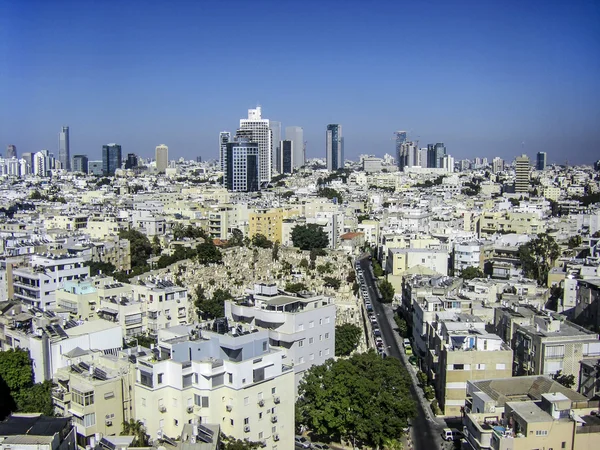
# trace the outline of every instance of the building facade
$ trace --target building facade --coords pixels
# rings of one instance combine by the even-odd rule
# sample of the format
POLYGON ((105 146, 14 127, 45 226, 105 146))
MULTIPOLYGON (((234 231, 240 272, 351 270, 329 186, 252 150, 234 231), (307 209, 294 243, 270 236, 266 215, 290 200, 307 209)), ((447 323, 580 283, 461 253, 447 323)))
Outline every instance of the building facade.
POLYGON ((285 128, 285 140, 293 141, 294 156, 293 165, 295 169, 304 166, 306 159, 304 144, 303 128, 298 126, 289 126, 285 128))
POLYGON ((262 118, 261 106, 257 106, 257 109, 248 109, 248 119, 240 119, 240 129, 251 131, 252 135, 251 142, 257 143, 258 149, 257 161, 259 172, 259 184, 271 181, 272 150, 271 131, 269 124, 269 120, 262 118))
POLYGON ((295 150, 294 146, 294 142, 290 140, 284 140, 279 143, 280 152, 279 161, 279 172, 283 174, 291 174, 294 170, 295 150))
POLYGON ((338 124, 328 124, 326 131, 326 148, 327 170, 331 171, 335 171, 344 167, 344 140, 342 134, 342 126, 338 124))
POLYGON ((113 143, 107 145, 103 145, 102 150, 102 167, 103 175, 108 176, 114 176, 116 170, 121 168, 122 155, 121 152, 121 145, 113 143))
POLYGON ((165 173, 167 167, 169 162, 168 153, 168 146, 161 144, 156 147, 155 152, 156 168, 158 173, 165 173))
POLYGON ((59 134, 59 161, 61 165, 61 168, 67 171, 71 170, 70 150, 69 131, 69 126, 63 126, 61 131, 59 134))
POLYGON ((541 171, 545 170, 546 166, 547 159, 547 155, 546 152, 538 152, 536 156, 536 170, 541 171))
POLYGON ((74 155, 73 160, 72 170, 75 172, 83 173, 87 174, 88 172, 88 157, 85 155, 74 155))
POLYGON ((397 131, 394 133, 395 137, 395 149, 396 161, 399 170, 402 170, 404 166, 401 166, 401 150, 402 146, 407 140, 407 132, 405 131, 397 131))
POLYGON ((281 161, 279 157, 281 150, 281 122, 277 121, 269 121, 269 127, 271 132, 272 152, 271 156, 272 162, 272 172, 275 171, 282 173, 281 165, 281 161))
POLYGON ((530 182, 529 178, 530 174, 530 161, 527 155, 524 154, 516 158, 515 179, 515 193, 528 193, 529 191, 530 182))

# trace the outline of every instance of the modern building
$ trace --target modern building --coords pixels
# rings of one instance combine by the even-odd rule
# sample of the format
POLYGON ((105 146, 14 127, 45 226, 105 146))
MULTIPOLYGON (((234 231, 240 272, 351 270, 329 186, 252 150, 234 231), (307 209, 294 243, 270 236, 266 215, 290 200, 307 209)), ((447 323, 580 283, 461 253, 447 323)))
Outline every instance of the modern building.
POLYGON ((70 151, 69 132, 69 126, 63 126, 61 131, 59 134, 59 161, 63 170, 70 171, 71 169, 70 151))
POLYGON ((30 152, 26 152, 22 154, 21 158, 24 159, 31 169, 33 172, 33 154, 30 152))
POLYGON ((230 326, 224 318, 212 324, 216 332, 194 326, 177 326, 159 332, 158 345, 150 355, 137 357, 137 376, 134 392, 136 416, 152 434, 152 438, 159 436, 177 437, 181 435, 186 424, 220 424, 222 432, 237 439, 259 442, 264 449, 291 449, 294 445, 294 371, 283 350, 270 345, 269 330, 259 330, 246 324, 230 326))
POLYGON ((127 158, 125 161, 125 169, 133 169, 137 167, 138 167, 138 157, 133 153, 129 153, 128 155, 127 153, 127 158))
POLYGON ((278 148, 280 148, 280 154, 278 159, 279 163, 279 167, 278 171, 283 174, 291 174, 294 170, 295 150, 294 146, 294 142, 290 140, 284 140, 279 142, 278 148))
POLYGON ((293 141, 294 156, 293 165, 295 170, 296 169, 305 165, 306 159, 304 144, 303 128, 298 126, 289 126, 285 128, 285 140, 293 141))
MULTIPOLYGON (((226 159, 226 169, 223 177, 224 185, 229 191, 236 192, 252 192, 259 191, 261 186, 260 171, 260 158, 261 152, 259 143, 251 141, 245 137, 237 137, 234 141, 227 144, 226 159)), ((267 154, 270 161, 270 150, 267 154)))
POLYGON ((536 156, 536 170, 541 171, 545 170, 547 161, 547 156, 546 152, 538 152, 536 156))
POLYGON ((251 142, 258 143, 258 153, 257 160, 259 172, 259 184, 270 182, 271 179, 272 151, 271 130, 269 126, 269 120, 262 118, 261 106, 257 106, 256 109, 248 109, 248 119, 240 119, 240 129, 251 131, 252 135, 251 142))
POLYGON ((504 160, 498 157, 494 157, 492 161, 492 171, 497 174, 498 173, 503 171, 504 169, 504 160))
POLYGON ((169 162, 168 155, 168 146, 161 144, 156 147, 155 152, 156 168, 158 173, 165 173, 167 167, 169 162))
POLYGON ((88 162, 89 164, 88 157, 85 155, 74 155, 73 160, 73 164, 72 168, 73 172, 88 173, 88 162))
POLYGON ((404 166, 401 167, 401 160, 402 162, 401 151, 402 146, 407 140, 407 131, 397 131, 394 133, 395 137, 395 149, 396 161, 399 170, 402 170, 404 166))
POLYGON ((219 133, 219 160, 222 173, 226 171, 227 164, 226 160, 227 152, 227 145, 231 140, 231 132, 223 131, 219 133))
POLYGON ((515 179, 515 193, 529 193, 530 182, 529 178, 530 174, 530 161, 527 155, 524 154, 516 158, 516 166, 515 170, 516 174, 515 179))
POLYGON ((8 159, 17 157, 17 153, 16 146, 14 145, 9 144, 8 146, 7 144, 6 158, 8 159))
POLYGON ((116 170, 121 168, 122 157, 121 150, 121 145, 112 143, 107 145, 103 145, 102 150, 103 175, 108 176, 114 176, 116 170))
POLYGON ((281 122, 277 121, 270 121, 269 126, 271 133, 272 153, 271 157, 272 161, 272 172, 275 171, 282 173, 281 165, 281 161, 279 157, 281 150, 280 146, 281 142, 281 133, 282 131, 281 122))
POLYGON ((398 166, 399 170, 403 170, 406 167, 421 166, 421 152, 418 146, 418 142, 407 141, 400 145, 398 157, 398 166))
POLYGON ((338 124, 328 124, 326 131, 326 148, 327 170, 334 171, 344 168, 344 139, 342 135, 342 126, 338 124))
POLYGON ((256 284, 252 295, 244 298, 225 302, 225 315, 229 321, 241 322, 250 326, 268 330, 270 346, 283 350, 287 359, 294 369, 296 390, 305 372, 314 365, 320 365, 335 355, 335 337, 336 307, 332 298, 307 293, 280 295, 276 285, 256 284))
POLYGON ((427 167, 432 168, 443 168, 443 158, 447 155, 446 146, 442 143, 437 143, 435 144, 428 144, 427 149, 427 167))
POLYGON ((42 150, 33 154, 33 174, 40 177, 45 177, 49 176, 52 169, 54 169, 54 159, 53 155, 46 150, 42 150))
POLYGON ((103 161, 99 160, 95 160, 97 161, 89 161, 88 164, 88 174, 99 176, 103 175, 103 169, 104 165, 103 161))

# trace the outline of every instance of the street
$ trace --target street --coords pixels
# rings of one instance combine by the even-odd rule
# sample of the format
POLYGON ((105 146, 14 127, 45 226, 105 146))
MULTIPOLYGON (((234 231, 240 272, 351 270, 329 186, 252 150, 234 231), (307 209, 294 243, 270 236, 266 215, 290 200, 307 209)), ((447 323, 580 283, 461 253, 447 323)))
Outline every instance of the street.
MULTIPOLYGON (((371 261, 367 258, 359 260, 364 275, 364 279, 378 323, 382 336, 388 357, 393 357, 398 359, 403 363, 410 375, 413 370, 404 354, 404 351, 398 344, 395 334, 390 306, 381 303, 375 287, 375 280, 371 272, 371 261)), ((422 403, 423 400, 417 390, 420 389, 416 384, 415 376, 411 376, 411 383, 410 390, 412 395, 415 400, 417 416, 412 421, 411 435, 414 448, 418 450, 430 449, 434 448, 439 449, 442 444, 440 436, 441 431, 444 427, 441 420, 439 420, 434 417, 430 419, 429 414, 424 407, 422 403)))

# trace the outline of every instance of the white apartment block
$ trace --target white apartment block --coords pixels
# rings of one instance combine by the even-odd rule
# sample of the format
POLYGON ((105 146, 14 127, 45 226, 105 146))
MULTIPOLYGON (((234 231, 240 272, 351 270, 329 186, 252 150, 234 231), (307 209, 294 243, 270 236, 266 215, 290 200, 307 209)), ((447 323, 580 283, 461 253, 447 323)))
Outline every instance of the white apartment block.
POLYGON ((135 405, 136 417, 141 420, 154 438, 160 435, 175 438, 181 436, 184 424, 218 424, 225 435, 261 443, 262 448, 285 450, 293 448, 294 432, 294 378, 291 364, 286 361, 284 351, 269 346, 269 330, 250 330, 239 328, 221 330, 222 334, 198 329, 191 326, 180 326, 160 331, 158 349, 153 349, 153 355, 137 358, 137 377, 135 387, 135 405))
POLYGON ((294 367, 296 389, 306 370, 310 369, 314 365, 321 365, 328 359, 333 358, 335 353, 335 336, 336 308, 332 298, 320 295, 283 295, 279 294, 275 285, 255 285, 255 293, 249 297, 242 300, 234 300, 225 302, 225 314, 229 321, 240 322, 261 329, 268 329, 270 345, 279 348, 285 352, 286 361, 294 367))
POLYGON ((259 179, 261 183, 271 181, 272 153, 271 131, 268 119, 262 119, 261 107, 257 105, 257 109, 248 109, 248 119, 240 119, 240 130, 252 130, 252 142, 258 143, 259 155, 259 179))

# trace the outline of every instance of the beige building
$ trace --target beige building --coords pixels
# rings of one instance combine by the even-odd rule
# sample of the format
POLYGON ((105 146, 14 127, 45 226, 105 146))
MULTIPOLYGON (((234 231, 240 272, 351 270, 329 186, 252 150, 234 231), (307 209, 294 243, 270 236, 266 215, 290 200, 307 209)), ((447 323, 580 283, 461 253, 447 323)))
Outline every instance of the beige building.
POLYGON ((541 233, 546 231, 546 222, 540 219, 539 214, 535 213, 522 213, 503 211, 486 212, 479 217, 479 221, 477 229, 480 237, 486 237, 498 233, 534 234, 541 233))
POLYGON ((257 210, 249 214, 249 227, 248 236, 251 240, 256 234, 261 234, 265 236, 272 242, 283 243, 282 226, 283 220, 299 216, 297 210, 288 210, 281 208, 275 208, 273 209, 257 210))
POLYGON ((162 144, 157 146, 155 150, 156 168, 158 173, 165 173, 169 161, 168 156, 168 146, 162 144))

